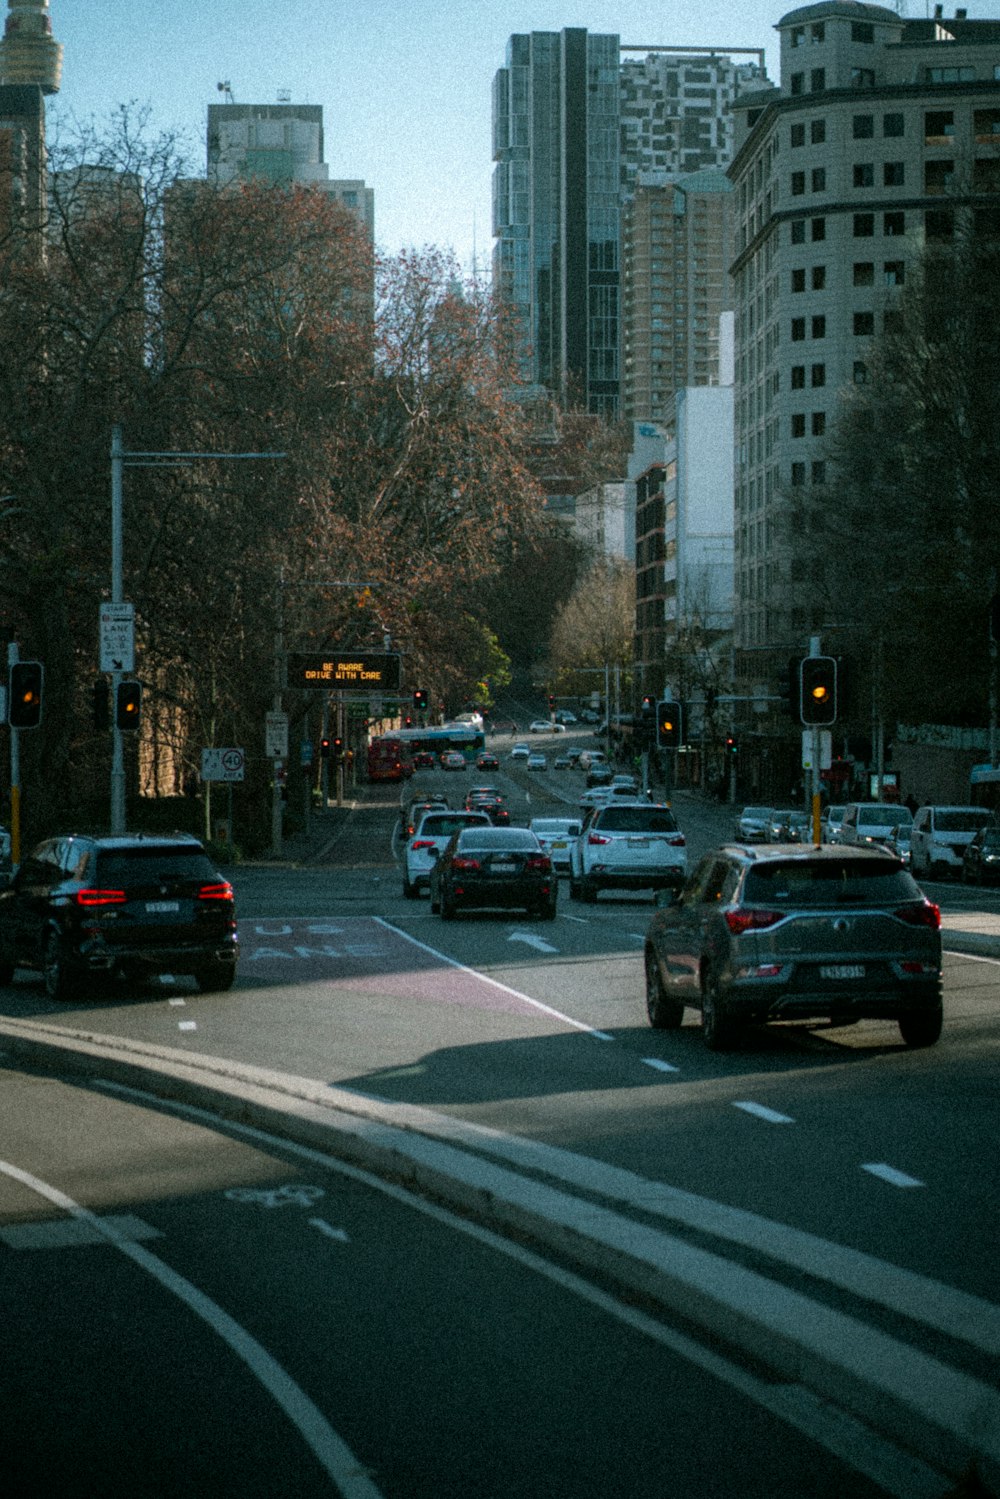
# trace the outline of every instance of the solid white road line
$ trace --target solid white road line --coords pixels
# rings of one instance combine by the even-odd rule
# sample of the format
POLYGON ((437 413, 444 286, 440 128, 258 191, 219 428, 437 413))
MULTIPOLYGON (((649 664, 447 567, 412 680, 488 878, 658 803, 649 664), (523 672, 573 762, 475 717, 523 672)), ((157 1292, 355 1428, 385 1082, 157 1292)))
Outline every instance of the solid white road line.
POLYGON ((732 1106, 767 1122, 778 1124, 788 1124, 795 1123, 794 1119, 760 1104, 750 1101, 733 1101, 732 1106))
POLYGON ((11 1164, 0 1160, 0 1171, 94 1230, 100 1238, 137 1264, 211 1327, 251 1371, 285 1413, 345 1499, 384 1499, 379 1489, 369 1480, 362 1464, 327 1422, 325 1416, 269 1353, 245 1329, 211 1299, 151 1253, 122 1234, 113 1220, 89 1212, 54 1186, 11 1164))

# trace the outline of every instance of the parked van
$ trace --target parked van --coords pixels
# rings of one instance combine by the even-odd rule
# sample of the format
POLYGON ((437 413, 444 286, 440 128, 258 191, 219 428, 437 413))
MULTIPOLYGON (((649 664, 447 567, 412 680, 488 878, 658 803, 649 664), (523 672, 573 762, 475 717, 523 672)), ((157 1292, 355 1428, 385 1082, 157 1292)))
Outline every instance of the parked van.
POLYGON ((971 806, 938 806, 928 805, 920 808, 916 814, 911 835, 911 870, 915 877, 931 877, 940 878, 961 875, 964 848, 970 843, 978 830, 991 819, 987 810, 971 806))
POLYGON ((892 836, 898 826, 908 831, 913 821, 911 812, 905 805, 894 803, 862 803, 854 802, 847 805, 839 831, 838 842, 843 845, 865 845, 882 842, 892 836))

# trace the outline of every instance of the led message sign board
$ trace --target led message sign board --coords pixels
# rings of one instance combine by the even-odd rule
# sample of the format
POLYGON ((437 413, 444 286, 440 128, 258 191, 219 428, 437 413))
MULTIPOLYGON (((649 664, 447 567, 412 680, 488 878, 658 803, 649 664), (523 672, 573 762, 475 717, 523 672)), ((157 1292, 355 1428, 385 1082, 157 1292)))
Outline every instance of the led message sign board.
POLYGON ((400 656, 396 653, 352 652, 328 652, 324 653, 290 653, 288 657, 288 671, 287 684, 290 689, 307 688, 371 693, 376 692, 397 693, 400 685, 400 656))

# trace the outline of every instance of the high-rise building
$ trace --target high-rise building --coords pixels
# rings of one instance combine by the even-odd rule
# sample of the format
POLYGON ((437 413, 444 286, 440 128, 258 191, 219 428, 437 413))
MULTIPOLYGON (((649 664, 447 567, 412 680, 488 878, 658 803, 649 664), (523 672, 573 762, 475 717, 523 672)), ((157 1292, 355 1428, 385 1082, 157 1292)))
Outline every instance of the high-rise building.
POLYGON ((0 85, 27 85, 39 87, 44 95, 57 93, 61 82, 62 46, 54 40, 48 9, 48 0, 8 0, 8 13, 0 46, 0 85))
POLYGON ((623 212, 622 301, 623 348, 622 413, 627 419, 673 426, 676 393, 685 388, 719 383, 719 319, 733 305, 729 267, 733 256, 731 184, 724 171, 715 167, 667 181, 659 174, 640 174, 623 212))
POLYGON ((47 0, 8 0, 8 13, 0 46, 0 240, 7 241, 14 230, 26 231, 25 253, 41 254, 41 241, 37 234, 45 219, 45 119, 44 96, 57 93, 61 81, 62 47, 53 39, 47 0))
POLYGON ((617 35, 589 35, 584 28, 514 35, 509 39, 505 65, 495 76, 493 88, 493 181, 494 283, 511 318, 521 357, 522 380, 545 387, 564 403, 577 402, 592 411, 616 415, 619 401, 619 40, 617 35))
POLYGON ((370 239, 374 239, 374 193, 362 180, 332 180, 325 162, 322 106, 286 103, 246 105, 229 103, 208 105, 207 173, 209 180, 221 186, 234 181, 256 179, 276 184, 298 183, 311 186, 350 208, 365 224, 370 239))
POLYGON ((786 13, 777 24, 781 42, 781 88, 737 100, 737 153, 730 169, 736 212, 736 252, 733 265, 736 322, 735 455, 735 639, 738 685, 775 678, 790 652, 802 650, 823 626, 796 545, 810 488, 828 484, 826 441, 837 413, 838 393, 866 378, 870 341, 892 321, 897 293, 923 246, 952 237, 960 224, 997 228, 1000 195, 1000 24, 968 20, 962 9, 949 21, 938 4, 934 20, 909 21, 887 7, 850 0, 830 0, 786 13))

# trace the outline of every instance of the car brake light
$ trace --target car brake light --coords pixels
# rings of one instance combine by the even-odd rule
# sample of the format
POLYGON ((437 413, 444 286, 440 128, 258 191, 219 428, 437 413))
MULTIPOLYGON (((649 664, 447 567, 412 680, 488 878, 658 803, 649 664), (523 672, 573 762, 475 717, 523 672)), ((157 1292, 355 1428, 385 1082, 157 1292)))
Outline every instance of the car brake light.
POLYGON ((422 849, 434 848, 436 845, 433 839, 426 839, 422 840, 414 840, 411 846, 414 851, 422 849))
POLYGON ((551 862, 549 857, 545 854, 528 856, 525 866, 527 870, 542 872, 549 872, 551 869, 551 862))
POLYGON ((760 909, 729 910, 725 914, 726 923, 733 935, 739 935, 749 930, 763 929, 772 926, 782 919, 784 912, 760 909))
POLYGON ((611 842, 611 839, 596 832, 591 832, 588 836, 588 844, 593 845, 605 845, 611 842))
POLYGON ((228 901, 233 899, 233 887, 227 882, 222 882, 202 886, 198 893, 199 900, 224 900, 228 901))
POLYGON ((452 859, 452 869, 465 872, 476 871, 480 869, 480 861, 469 856, 457 856, 452 859))
POLYGON ((685 846, 685 836, 682 834, 678 834, 669 838, 667 841, 670 846, 685 846))
POLYGON ((912 925, 925 926, 935 929, 940 929, 940 910, 939 906, 925 899, 919 902, 898 907, 895 914, 898 918, 912 925))
POLYGON ((100 889, 87 888, 79 890, 75 893, 74 900, 77 905, 88 908, 107 905, 126 903, 127 899, 126 893, 122 890, 100 889))

